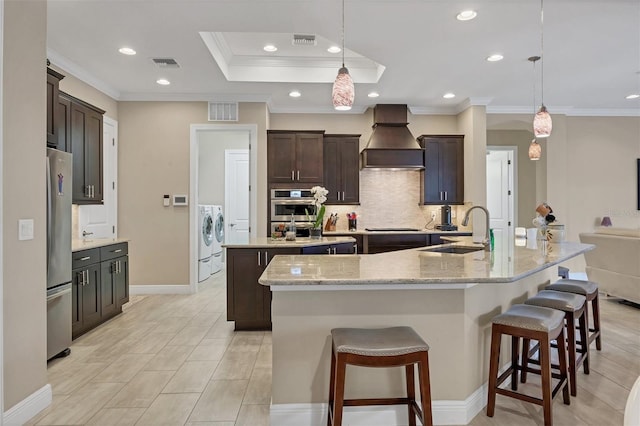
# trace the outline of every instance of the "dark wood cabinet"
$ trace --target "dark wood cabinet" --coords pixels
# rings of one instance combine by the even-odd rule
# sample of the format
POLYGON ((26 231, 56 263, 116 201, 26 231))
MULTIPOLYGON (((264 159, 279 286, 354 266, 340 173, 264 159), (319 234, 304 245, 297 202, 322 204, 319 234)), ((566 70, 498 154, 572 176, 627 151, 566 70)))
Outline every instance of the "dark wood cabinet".
POLYGON ((354 243, 348 242, 342 243, 336 243, 324 245, 316 246, 310 246, 302 248, 302 254, 321 254, 325 255, 344 254, 354 254, 356 249, 354 243))
POLYGON ((469 232, 448 232, 446 233, 430 234, 430 245, 437 245, 446 244, 450 243, 450 241, 442 240, 442 237, 451 237, 466 236, 470 236, 473 234, 469 232))
POLYGON ((425 170, 421 172, 421 204, 448 204, 459 205, 464 204, 464 135, 422 135, 417 139, 425 151, 425 170))
POLYGON ((424 233, 412 234, 381 234, 371 234, 367 235, 367 244, 366 253, 373 254, 407 249, 428 246, 430 243, 429 234, 424 233))
POLYGON ((292 184, 296 187, 310 187, 314 185, 323 185, 323 137, 324 131, 307 131, 301 132, 268 130, 267 135, 268 139, 267 150, 268 159, 267 163, 269 184, 292 184))
POLYGON ((300 254, 302 249, 296 248, 268 249, 228 248, 226 252, 227 258, 227 321, 235 321, 235 330, 258 330, 271 329, 271 293, 269 287, 260 285, 257 281, 274 255, 300 254))
POLYGON ((47 68, 46 95, 47 102, 46 113, 47 146, 52 148, 59 149, 58 144, 59 139, 57 122, 58 112, 59 83, 65 76, 49 68, 47 68))
POLYGON ((114 316, 122 312, 122 305, 127 302, 129 297, 128 262, 128 243, 119 243, 98 248, 74 252, 72 258, 72 335, 74 339, 114 316))
POLYGON ((70 128, 71 106, 71 102, 69 99, 62 96, 58 96, 58 104, 56 126, 57 126, 58 140, 57 149, 67 152, 72 152, 71 147, 70 128))
POLYGON ((59 144, 64 145, 67 151, 73 153, 73 203, 78 204, 103 204, 103 198, 103 117, 104 111, 96 107, 63 92, 60 92, 60 109, 59 116, 60 140, 59 144), (64 142, 61 136, 64 135, 64 142))
POLYGON ((328 190, 327 199, 327 204, 359 204, 359 143, 360 135, 324 135, 324 151, 323 155, 324 171, 324 186, 328 190))

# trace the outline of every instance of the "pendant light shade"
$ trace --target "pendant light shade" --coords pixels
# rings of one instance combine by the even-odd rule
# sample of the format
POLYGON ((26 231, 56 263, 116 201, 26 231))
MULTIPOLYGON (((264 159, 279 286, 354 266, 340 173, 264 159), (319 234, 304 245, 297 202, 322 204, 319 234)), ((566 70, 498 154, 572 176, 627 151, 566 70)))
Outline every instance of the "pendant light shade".
POLYGON ((542 105, 538 112, 535 114, 533 123, 534 135, 538 138, 546 138, 550 136, 552 129, 552 120, 550 115, 547 111, 546 106, 542 105))
POLYGON ((533 139, 529 147, 528 153, 529 157, 529 159, 535 161, 540 159, 541 155, 541 146, 537 143, 536 139, 533 139))
POLYGON ((345 50, 344 33, 344 14, 345 16, 344 0, 342 2, 342 67, 339 69, 338 74, 334 82, 332 92, 332 99, 333 105, 336 110, 343 111, 350 110, 353 104, 355 96, 355 90, 353 81, 347 69, 344 64, 344 54, 345 50))
POLYGON ((333 85, 332 95, 333 105, 336 110, 350 110, 353 104, 355 94, 353 81, 346 67, 341 67, 333 85))

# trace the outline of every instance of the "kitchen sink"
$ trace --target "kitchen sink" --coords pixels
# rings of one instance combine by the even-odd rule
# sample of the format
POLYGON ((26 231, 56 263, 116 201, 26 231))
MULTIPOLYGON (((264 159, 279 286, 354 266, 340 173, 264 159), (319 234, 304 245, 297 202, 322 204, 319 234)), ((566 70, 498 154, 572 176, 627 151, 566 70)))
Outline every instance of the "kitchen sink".
POLYGON ((421 251, 425 251, 441 253, 460 254, 464 254, 476 251, 484 250, 484 247, 476 247, 454 246, 449 246, 447 247, 437 247, 424 249, 421 251))

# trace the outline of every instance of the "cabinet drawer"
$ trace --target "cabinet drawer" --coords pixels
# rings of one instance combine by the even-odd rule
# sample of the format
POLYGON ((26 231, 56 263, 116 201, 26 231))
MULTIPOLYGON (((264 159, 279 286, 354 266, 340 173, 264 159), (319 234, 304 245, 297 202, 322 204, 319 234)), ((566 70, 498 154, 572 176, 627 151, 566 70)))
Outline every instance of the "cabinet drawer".
POLYGON ((101 261, 105 261, 113 259, 119 257, 124 256, 128 254, 128 242, 123 242, 125 243, 120 243, 102 247, 100 249, 100 255, 101 261))
POLYGON ((100 248, 91 249, 74 252, 72 254, 72 269, 82 268, 88 265, 100 262, 100 248))

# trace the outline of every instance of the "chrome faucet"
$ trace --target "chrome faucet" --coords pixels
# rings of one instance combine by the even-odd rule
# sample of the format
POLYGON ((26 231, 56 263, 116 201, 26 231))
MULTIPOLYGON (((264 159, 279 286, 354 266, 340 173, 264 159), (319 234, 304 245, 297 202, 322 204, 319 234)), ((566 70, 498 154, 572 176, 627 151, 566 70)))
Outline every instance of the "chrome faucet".
POLYGON ((485 212, 486 220, 485 237, 482 243, 484 246, 484 250, 491 251, 492 249, 490 241, 490 220, 489 211, 485 207, 481 206, 472 206, 465 214, 464 218, 462 222, 462 226, 467 226, 468 224, 470 214, 472 210, 476 209, 480 209, 485 212))

